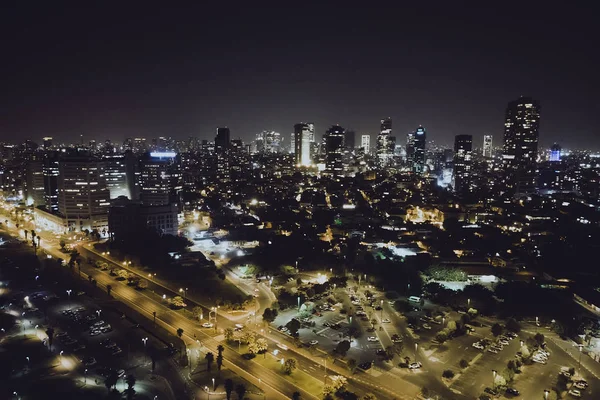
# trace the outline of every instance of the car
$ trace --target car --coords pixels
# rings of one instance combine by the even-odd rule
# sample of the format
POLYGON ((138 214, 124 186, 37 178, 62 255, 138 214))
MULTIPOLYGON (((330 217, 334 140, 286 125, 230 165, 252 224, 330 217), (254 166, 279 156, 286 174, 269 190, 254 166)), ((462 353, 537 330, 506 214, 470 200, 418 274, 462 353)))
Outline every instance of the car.
POLYGON ((401 343, 403 341, 401 337, 397 334, 395 334, 391 336, 391 338, 392 342, 397 343, 401 343))
POLYGON ((326 322, 322 324, 324 325, 322 326, 326 327, 330 327, 332 325, 328 322, 326 322))
POLYGON ((533 357, 532 360, 533 361, 537 363, 544 364, 546 364, 546 360, 538 358, 533 357))
POLYGON ((442 323, 442 322, 438 320, 432 319, 430 322, 437 325, 441 325, 442 323))
POLYGON ((575 382, 574 385, 577 389, 584 390, 587 388, 587 385, 584 384, 579 382, 575 382))
POLYGON ((581 397, 582 395, 581 391, 580 391, 576 389, 572 389, 570 390, 569 390, 568 394, 574 397, 581 397))
POLYGON ((94 322, 91 326, 96 327, 98 327, 106 324, 104 320, 102 320, 94 322))
POLYGON ((380 322, 385 323, 389 323, 391 322, 390 319, 386 318, 385 318, 380 322))
POLYGON ((244 327, 244 325, 240 324, 235 324, 234 331, 241 331, 244 327))
POLYGON ((488 387, 487 386, 484 390, 484 394, 485 393, 489 394, 493 396, 497 396, 498 395, 498 391, 492 388, 488 387))
POLYGON ((212 323, 208 322, 204 323, 202 325, 203 328, 212 328, 214 325, 212 323))
POLYGON ((101 343, 105 348, 109 348, 109 349, 117 346, 117 344, 113 341, 109 339, 106 342, 105 340, 103 344, 101 341, 101 343))
POLYGON ((426 317, 425 316, 418 318, 421 319, 419 320, 423 322, 427 322, 430 320, 426 317))
POLYGON ((487 349, 487 351, 495 354, 498 354, 499 351, 496 349, 492 347, 491 347, 487 349))
POLYGON ((363 362, 365 363, 358 364, 358 367, 364 370, 367 370, 371 368, 372 366, 372 362, 363 362))
POLYGON ((125 374, 125 370, 123 369, 121 369, 117 371, 117 376, 120 378, 124 376, 125 374))
POLYGON ((371 336, 367 338, 368 342, 376 342, 378 341, 377 337, 373 336, 371 336))
POLYGON ((571 378, 572 374, 567 371, 564 370, 559 373, 561 374, 568 378, 571 378))
POLYGON ((387 352, 383 349, 377 349, 376 352, 377 355, 380 356, 387 356, 387 352))
POLYGON ((483 394, 478 397, 478 400, 492 400, 492 397, 488 396, 490 395, 483 394))
POLYGON ((107 326, 102 326, 100 329, 101 332, 103 333, 107 333, 112 331, 113 329, 111 325, 109 324, 105 325, 107 326))
POLYGON ((120 354, 122 353, 122 349, 120 347, 116 346, 113 349, 112 347, 111 355, 115 356, 120 354))
POLYGON ((377 311, 381 311, 382 309, 382 307, 380 306, 376 306, 375 309, 377 311))
POLYGON ((88 367, 95 365, 97 362, 95 358, 93 357, 87 357, 82 360, 82 361, 85 366, 88 367))
POLYGON ((423 328, 427 330, 431 330, 432 328, 431 326, 426 323, 425 322, 422 326, 423 328))
POLYGON ((368 329, 367 327, 367 332, 371 333, 374 332, 375 332, 375 328, 373 327, 369 327, 368 329))
POLYGON ((314 346, 318 344, 319 343, 318 340, 312 340, 308 343, 313 346, 314 346))
POLYGON ((421 362, 414 362, 410 364, 409 364, 408 368, 411 369, 418 369, 422 367, 422 366, 421 362))
POLYGON ((520 392, 516 389, 508 387, 507 389, 506 387, 505 393, 509 395, 515 396, 519 396, 520 394, 520 392))
POLYGON ((288 350, 288 347, 284 344, 278 343, 277 346, 278 347, 283 350, 288 350))
POLYGON ((473 347, 478 349, 483 350, 484 348, 484 347, 480 342, 476 342, 472 344, 473 347))
POLYGON ((497 342, 503 345, 509 345, 509 344, 508 340, 502 340, 502 339, 497 342))
POLYGON ((57 333, 56 332, 55 337, 59 339, 68 335, 68 333, 66 331, 62 331, 57 333))
POLYGON ((586 381, 582 379, 577 381, 574 383, 584 386, 586 389, 588 386, 588 385, 587 381, 586 381))
POLYGON ((95 330, 91 330, 89 334, 91 336, 96 336, 102 333, 100 330, 94 329, 95 330))

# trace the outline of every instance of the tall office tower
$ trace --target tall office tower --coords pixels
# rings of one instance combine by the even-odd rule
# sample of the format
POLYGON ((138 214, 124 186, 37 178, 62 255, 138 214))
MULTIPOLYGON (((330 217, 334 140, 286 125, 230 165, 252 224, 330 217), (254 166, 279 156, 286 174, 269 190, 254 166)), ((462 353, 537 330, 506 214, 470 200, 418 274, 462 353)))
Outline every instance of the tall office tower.
POLYGON ((280 150, 281 141, 281 137, 280 133, 273 131, 263 131, 260 135, 262 138, 264 145, 264 153, 278 153, 280 150))
POLYGON ((377 142, 376 153, 379 164, 383 167, 388 166, 392 163, 393 159, 393 155, 395 147, 395 138, 392 138, 391 134, 392 132, 392 118, 386 118, 381 120, 380 131, 377 138, 377 142))
POLYGON ((411 171, 414 161, 414 148, 415 136, 415 132, 410 132, 407 134, 406 153, 406 161, 407 165, 411 168, 411 171))
POLYGON ((554 143, 551 147, 549 161, 554 162, 560 162, 561 160, 561 150, 562 150, 561 146, 556 143, 554 143))
POLYGON ((306 124, 308 129, 309 135, 309 139, 310 143, 314 143, 316 142, 315 131, 314 123, 310 122, 306 124))
POLYGON ((425 159, 426 137, 426 130, 421 126, 419 126, 414 133, 413 146, 412 169, 414 173, 420 174, 425 172, 425 159))
POLYGON ((26 173, 25 196, 26 205, 32 205, 36 207, 45 205, 44 190, 43 164, 44 160, 43 154, 39 153, 31 156, 31 157, 26 163, 26 173))
POLYGON ((215 140, 216 166, 216 179, 225 182, 230 180, 229 161, 230 136, 230 132, 229 128, 225 127, 223 128, 217 128, 217 134, 215 140))
POLYGON ((509 195, 524 193, 529 193, 535 190, 537 160, 540 116, 540 103, 530 97, 522 97, 509 103, 506 109, 503 154, 503 161, 505 172, 505 185, 509 195))
POLYGON ((344 143, 344 147, 349 151, 353 151, 355 147, 355 139, 356 133, 352 130, 347 130, 345 133, 344 143))
POLYGON ((45 150, 47 150, 52 146, 53 142, 53 138, 51 137, 44 137, 43 140, 43 146, 45 150))
POLYGON ((326 131, 324 138, 325 140, 325 171, 333 176, 342 176, 344 171, 343 164, 344 145, 345 135, 345 130, 338 125, 334 125, 326 131))
POLYGON ((108 208, 110 203, 109 194, 101 162, 95 158, 89 156, 73 155, 59 159, 58 190, 58 212, 65 218, 68 231, 81 231, 85 229, 96 229, 102 232, 108 225, 108 208))
POLYGON ((299 123, 294 125, 295 158, 295 162, 298 167, 303 166, 309 166, 312 164, 311 151, 311 140, 314 136, 314 132, 311 132, 311 124, 303 123, 299 123))
POLYGON ((58 152, 46 152, 43 163, 44 194, 44 204, 48 212, 58 212, 58 187, 59 165, 58 152))
POLYGON ((132 195, 130 191, 130 186, 127 177, 127 166, 126 164, 127 160, 124 154, 105 154, 102 158, 106 183, 109 190, 110 198, 114 199, 120 196, 124 196, 132 200, 132 195))
POLYGON ((183 187, 183 181, 180 156, 173 152, 152 152, 144 155, 140 158, 139 167, 139 174, 140 198, 143 204, 148 205, 163 205, 178 202, 179 194, 183 187))
POLYGON ((362 135, 361 138, 361 147, 366 155, 367 154, 370 152, 370 139, 371 139, 370 135, 362 135))
POLYGON ((484 135, 483 140, 483 157, 488 158, 492 158, 493 154, 493 149, 492 151, 493 143, 493 139, 492 135, 484 135))
POLYGON ((458 135, 455 137, 454 150, 454 168, 453 172, 454 176, 454 189, 456 193, 464 194, 469 192, 471 177, 472 143, 472 135, 458 135))
POLYGON ((290 136, 290 144, 289 153, 291 154, 295 154, 295 132, 292 132, 290 136))

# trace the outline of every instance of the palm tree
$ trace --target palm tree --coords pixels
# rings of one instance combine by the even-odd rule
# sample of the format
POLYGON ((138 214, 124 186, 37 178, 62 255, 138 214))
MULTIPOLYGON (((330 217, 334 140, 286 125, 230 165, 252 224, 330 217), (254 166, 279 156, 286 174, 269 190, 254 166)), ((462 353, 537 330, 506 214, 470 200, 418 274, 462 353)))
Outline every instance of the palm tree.
POLYGON ((233 392, 234 384, 233 386, 233 381, 230 379, 226 379, 224 383, 225 390, 226 392, 226 396, 227 400, 230 400, 231 398, 231 393, 233 392))
POLYGON ((108 296, 110 296, 112 288, 112 285, 108 284, 106 287, 108 296))
POLYGON ((243 400, 246 392, 246 388, 245 385, 241 384, 238 384, 235 389, 237 395, 239 400, 243 400))
POLYGON ((28 236, 28 230, 24 230, 25 239, 27 242, 28 236))
POLYGON ((128 386, 126 390, 127 394, 127 399, 130 400, 132 399, 135 393, 135 389, 134 388, 136 381, 136 379, 134 375, 131 374, 127 376, 125 380, 128 386))
POLYGON ((105 379, 105 385, 109 391, 109 394, 112 387, 116 386, 116 385, 119 378, 116 371, 111 371, 105 379))
POLYGON ((211 369, 211 365, 214 360, 214 355, 212 352, 208 352, 205 357, 205 359, 207 362, 207 371, 211 372, 210 371, 211 369))
POLYGON ((218 345, 217 349, 219 357, 220 355, 221 357, 224 350, 224 345, 223 347, 220 343, 220 345, 218 345))
POLYGON ((184 332, 184 330, 182 328, 178 328, 177 331, 176 331, 179 338, 182 338, 182 336, 184 332))
POLYGON ((52 347, 55 330, 51 327, 49 327, 46 331, 47 337, 48 335, 48 340, 49 350, 52 351, 52 347))
POLYGON ((301 395, 300 392, 297 391, 292 394, 292 400, 300 400, 301 395))

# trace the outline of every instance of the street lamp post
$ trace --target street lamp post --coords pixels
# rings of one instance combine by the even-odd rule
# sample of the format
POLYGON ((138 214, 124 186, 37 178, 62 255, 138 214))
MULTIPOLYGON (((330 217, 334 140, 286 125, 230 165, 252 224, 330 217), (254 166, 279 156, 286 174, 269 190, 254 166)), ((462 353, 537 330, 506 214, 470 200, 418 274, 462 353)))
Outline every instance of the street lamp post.
POLYGON ((583 345, 581 343, 580 345, 578 345, 579 351, 579 355, 578 368, 580 374, 581 372, 581 358, 583 345))
POLYGON ((70 298, 72 290, 70 289, 66 290, 66 291, 68 295, 68 300, 70 304, 70 298))
POLYGON ((184 295, 184 304, 185 302, 187 297, 187 293, 188 289, 187 287, 185 288, 180 288, 179 290, 180 294, 182 292, 184 295))
POLYGON ((492 370, 493 377, 493 381, 492 388, 495 388, 496 384, 496 380, 497 372, 496 370, 492 370))
POLYGON ((415 343, 415 362, 417 362, 418 347, 418 343, 415 343))
POLYGON ((144 352, 145 356, 144 359, 146 363, 147 359, 147 345, 148 337, 144 337, 146 338, 142 338, 142 342, 144 343, 144 352))
POLYGON ((548 396, 550 392, 549 390, 545 389, 544 392, 544 399, 547 400, 548 398, 548 396))
POLYGON ((84 372, 84 383, 86 386, 87 382, 87 371, 89 370, 85 369, 84 372))
POLYGON ((300 296, 297 297, 298 307, 298 311, 300 311, 300 296))
POLYGON ((469 301, 467 301, 468 307, 466 308, 470 309, 470 305, 471 299, 470 298, 466 299, 469 301))
POLYGON ((383 305, 384 301, 382 299, 380 302, 381 311, 380 309, 380 318, 382 321, 383 305))
POLYGON ((212 378, 213 388, 213 393, 215 390, 215 378, 212 378))

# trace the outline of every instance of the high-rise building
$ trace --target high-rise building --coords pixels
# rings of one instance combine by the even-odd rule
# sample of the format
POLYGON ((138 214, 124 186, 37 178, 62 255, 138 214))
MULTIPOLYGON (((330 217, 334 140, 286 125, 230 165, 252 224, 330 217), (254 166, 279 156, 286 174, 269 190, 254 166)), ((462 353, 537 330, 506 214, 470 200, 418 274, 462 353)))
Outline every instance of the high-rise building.
POLYGON ((63 157, 59 160, 58 191, 58 212, 64 217, 67 230, 79 232, 85 229, 103 231, 108 225, 107 213, 110 204, 109 193, 105 179, 102 163, 94 157, 76 155, 63 157))
POLYGON ((217 132, 215 140, 215 149, 218 153, 219 150, 225 150, 229 148, 230 144, 230 132, 229 128, 225 127, 221 127, 223 128, 217 128, 217 132))
POLYGON ((370 135, 362 135, 361 138, 361 147, 366 155, 367 154, 370 152, 370 139, 371 139, 370 135))
POLYGON ((554 143, 551 147, 549 161, 554 162, 560 162, 561 160, 561 150, 562 150, 561 146, 556 143, 554 143))
POLYGON ((325 171, 333 176, 342 176, 344 171, 343 162, 345 133, 345 129, 338 125, 334 125, 326 131, 324 138, 325 140, 325 171))
MULTIPOLYGON (((294 133, 295 155, 295 162, 297 166, 309 166, 312 164, 311 151, 311 138, 314 138, 314 131, 311 132, 311 124, 305 123, 299 123, 294 125, 294 133)), ((312 128, 314 130, 314 125, 312 128)))
POLYGON ((32 205, 36 207, 43 206, 45 205, 45 197, 43 169, 44 162, 43 158, 43 154, 39 153, 31 156, 26 165, 25 201, 27 205, 32 205))
POLYGON ((59 161, 57 152, 46 152, 44 159, 43 168, 44 190, 44 203, 47 210, 51 212, 58 212, 58 189, 59 161))
POLYGON ((414 148, 415 132, 410 132, 407 134, 406 153, 406 161, 408 166, 412 169, 414 161, 414 148))
POLYGON ((281 137, 280 133, 273 131, 264 131, 256 135, 255 144, 255 148, 257 153, 266 153, 270 154, 275 153, 279 153, 281 149, 281 137))
POLYGON ((536 171, 537 163, 540 115, 540 106, 539 102, 529 97, 522 97, 509 103, 506 109, 503 154, 503 161, 505 172, 505 183, 508 194, 530 193, 535 190, 536 171))
POLYGON ((225 182, 230 180, 229 153, 230 143, 230 132, 229 128, 225 127, 223 128, 217 128, 217 134, 215 140, 216 166, 216 178, 221 181, 225 182))
POLYGON ((484 135, 483 140, 483 157, 488 158, 492 158, 493 154, 493 139, 492 135, 484 135))
POLYGON ((290 136, 290 144, 289 153, 291 154, 295 154, 295 132, 292 132, 290 136))
POLYGON ((344 147, 349 151, 350 151, 354 150, 355 146, 355 139, 356 133, 352 130, 347 130, 345 133, 344 143, 344 147))
POLYGON ((458 135, 455 137, 454 150, 454 167, 453 171, 454 177, 454 188, 455 192, 463 194, 469 192, 471 177, 472 142, 472 135, 458 135))
POLYGON ((391 136, 392 130, 392 118, 386 118, 381 120, 380 131, 377 138, 377 145, 376 150, 377 158, 379 163, 381 167, 389 166, 393 160, 393 156, 395 148, 395 138, 391 136))
POLYGON ((44 137, 43 140, 43 146, 45 150, 47 150, 51 147, 52 147, 53 142, 53 138, 51 137, 44 137))
POLYGON ((125 154, 106 154, 101 158, 104 164, 104 168, 106 183, 110 194, 110 198, 113 199, 122 196, 132 199, 132 195, 130 190, 130 186, 127 177, 127 168, 125 154))
POLYGON ((306 124, 308 129, 309 135, 309 139, 311 143, 315 143, 316 141, 315 132, 314 123, 310 122, 306 124))
POLYGON ((179 194, 183 187, 183 182, 180 158, 175 152, 152 152, 144 155, 140 158, 139 167, 139 176, 140 198, 143 204, 148 205, 163 205, 178 202, 179 194))
POLYGON ((412 140, 412 169, 414 173, 420 174, 425 172, 425 159, 426 137, 426 132, 425 127, 419 126, 414 133, 414 137, 412 140))

